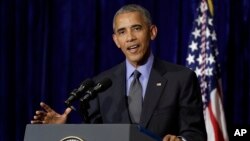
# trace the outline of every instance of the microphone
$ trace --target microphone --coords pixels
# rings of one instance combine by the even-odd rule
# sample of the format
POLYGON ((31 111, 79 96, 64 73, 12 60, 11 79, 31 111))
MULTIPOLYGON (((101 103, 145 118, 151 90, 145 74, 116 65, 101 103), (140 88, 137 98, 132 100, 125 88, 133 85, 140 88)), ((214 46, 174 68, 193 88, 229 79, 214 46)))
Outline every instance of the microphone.
POLYGON ((82 102, 91 98, 97 94, 98 93, 104 91, 109 88, 112 84, 112 81, 108 78, 104 78, 103 80, 99 82, 92 88, 87 91, 86 91, 85 95, 79 100, 82 102))
POLYGON ((84 93, 95 85, 94 81, 93 81, 90 79, 85 79, 87 80, 83 81, 78 89, 74 89, 70 94, 69 98, 64 102, 68 107, 71 107, 71 103, 77 99, 79 99, 84 93))

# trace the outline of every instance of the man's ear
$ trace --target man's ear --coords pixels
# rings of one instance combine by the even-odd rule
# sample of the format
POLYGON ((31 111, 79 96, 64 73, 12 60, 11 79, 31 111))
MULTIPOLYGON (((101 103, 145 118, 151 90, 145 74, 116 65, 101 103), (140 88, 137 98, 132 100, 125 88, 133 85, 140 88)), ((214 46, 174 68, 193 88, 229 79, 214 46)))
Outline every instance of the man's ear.
POLYGON ((156 26, 157 25, 151 25, 150 30, 150 39, 153 40, 156 38, 158 30, 156 26))
POLYGON ((120 43, 119 45, 117 37, 115 33, 113 33, 112 38, 113 36, 113 40, 118 48, 120 48, 120 43))

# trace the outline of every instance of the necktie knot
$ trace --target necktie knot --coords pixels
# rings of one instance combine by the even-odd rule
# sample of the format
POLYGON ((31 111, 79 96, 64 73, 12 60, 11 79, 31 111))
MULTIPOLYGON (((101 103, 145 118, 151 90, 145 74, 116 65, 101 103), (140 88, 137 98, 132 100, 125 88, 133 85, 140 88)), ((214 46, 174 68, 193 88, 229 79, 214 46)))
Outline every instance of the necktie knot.
POLYGON ((133 73, 135 79, 136 77, 138 79, 141 75, 141 73, 137 70, 136 69, 133 73))

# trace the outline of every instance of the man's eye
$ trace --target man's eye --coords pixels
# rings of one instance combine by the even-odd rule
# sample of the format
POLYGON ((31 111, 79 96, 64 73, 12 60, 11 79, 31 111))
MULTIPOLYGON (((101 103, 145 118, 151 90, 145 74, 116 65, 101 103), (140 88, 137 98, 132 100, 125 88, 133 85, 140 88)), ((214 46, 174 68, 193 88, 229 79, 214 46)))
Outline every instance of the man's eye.
POLYGON ((135 30, 139 30, 142 29, 138 27, 136 28, 135 29, 135 30))
POLYGON ((118 34, 121 35, 125 34, 125 31, 118 31, 118 34))
POLYGON ((135 32, 136 31, 140 31, 141 29, 141 27, 134 27, 135 32))

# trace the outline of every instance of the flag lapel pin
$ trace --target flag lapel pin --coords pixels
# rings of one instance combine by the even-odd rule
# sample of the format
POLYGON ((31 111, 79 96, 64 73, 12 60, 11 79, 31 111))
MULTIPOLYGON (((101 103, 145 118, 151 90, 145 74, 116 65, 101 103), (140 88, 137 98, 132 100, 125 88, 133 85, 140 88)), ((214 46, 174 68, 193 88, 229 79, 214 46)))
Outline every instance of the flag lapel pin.
POLYGON ((157 87, 161 86, 161 84, 159 81, 157 84, 156 82, 156 86, 159 86, 157 87))

